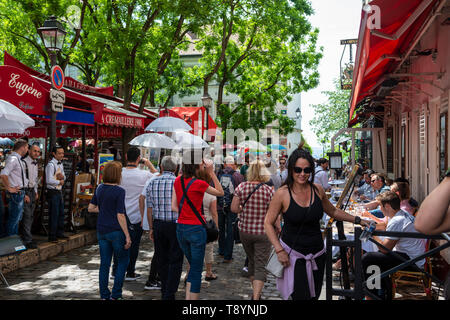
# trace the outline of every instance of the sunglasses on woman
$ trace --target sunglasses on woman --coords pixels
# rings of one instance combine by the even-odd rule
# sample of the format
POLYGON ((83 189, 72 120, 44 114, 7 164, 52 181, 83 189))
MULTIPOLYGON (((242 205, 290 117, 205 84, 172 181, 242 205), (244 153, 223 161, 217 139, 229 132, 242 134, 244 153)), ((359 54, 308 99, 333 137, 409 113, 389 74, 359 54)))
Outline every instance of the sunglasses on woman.
POLYGON ((303 168, 299 167, 294 167, 294 172, 298 174, 301 174, 303 172, 306 174, 310 174, 312 172, 312 168, 310 167, 303 168))

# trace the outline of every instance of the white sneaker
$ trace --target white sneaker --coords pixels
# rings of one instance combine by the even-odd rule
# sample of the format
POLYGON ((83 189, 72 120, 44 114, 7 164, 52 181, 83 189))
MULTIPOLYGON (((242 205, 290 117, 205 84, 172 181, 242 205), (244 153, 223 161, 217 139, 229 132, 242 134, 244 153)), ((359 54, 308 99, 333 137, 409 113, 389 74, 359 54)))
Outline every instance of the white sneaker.
POLYGON ((248 272, 248 267, 244 266, 242 269, 242 271, 246 272, 247 274, 248 272))
POLYGON ((126 275, 125 278, 126 281, 134 281, 142 277, 141 276, 141 275, 136 273, 133 275, 126 275))

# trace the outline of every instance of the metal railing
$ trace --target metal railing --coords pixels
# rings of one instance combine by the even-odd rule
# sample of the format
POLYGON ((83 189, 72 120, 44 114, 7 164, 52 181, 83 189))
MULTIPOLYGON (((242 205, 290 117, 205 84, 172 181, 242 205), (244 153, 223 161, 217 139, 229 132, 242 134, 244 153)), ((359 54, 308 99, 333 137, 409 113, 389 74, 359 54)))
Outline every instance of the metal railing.
MULTIPOLYGON (((355 227, 354 240, 335 240, 332 236, 332 228, 327 228, 326 232, 327 246, 326 275, 326 299, 331 301, 333 296, 342 296, 348 298, 352 298, 356 300, 362 300, 365 295, 377 300, 381 300, 381 298, 372 293, 367 287, 367 281, 363 281, 363 275, 361 249, 361 241, 359 237, 362 231, 360 227, 355 227), (332 246, 337 246, 341 247, 341 258, 343 252, 342 248, 354 248, 354 289, 337 289, 332 287, 332 246)), ((381 273, 378 278, 383 279, 395 273, 400 270, 411 267, 416 271, 421 272, 440 286, 444 285, 442 281, 435 276, 418 267, 415 263, 425 258, 430 257, 446 248, 450 247, 450 238, 447 234, 433 235, 428 235, 412 232, 373 231, 372 235, 379 236, 389 236, 399 238, 409 238, 439 240, 447 240, 447 242, 439 246, 427 251, 421 255, 409 260, 406 259, 394 251, 390 250, 377 241, 370 237, 369 240, 370 241, 397 258, 403 262, 398 265, 381 273)), ((348 270, 343 271, 348 273, 348 270)), ((347 267, 343 265, 343 268, 347 267)))

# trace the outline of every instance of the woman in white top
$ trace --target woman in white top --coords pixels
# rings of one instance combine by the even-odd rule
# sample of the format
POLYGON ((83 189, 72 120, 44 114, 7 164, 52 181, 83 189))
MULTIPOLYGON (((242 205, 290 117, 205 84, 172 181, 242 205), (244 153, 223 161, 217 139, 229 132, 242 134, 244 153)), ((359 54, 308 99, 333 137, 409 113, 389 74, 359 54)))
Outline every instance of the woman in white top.
MULTIPOLYGON (((205 217, 207 221, 212 219, 215 223, 217 227, 218 224, 217 201, 217 197, 209 194, 205 193, 203 200, 203 208, 205 217)), ((213 253, 214 243, 215 242, 211 242, 206 244, 205 253, 205 266, 206 270, 205 279, 207 281, 217 280, 217 276, 212 271, 212 265, 214 261, 213 253)))

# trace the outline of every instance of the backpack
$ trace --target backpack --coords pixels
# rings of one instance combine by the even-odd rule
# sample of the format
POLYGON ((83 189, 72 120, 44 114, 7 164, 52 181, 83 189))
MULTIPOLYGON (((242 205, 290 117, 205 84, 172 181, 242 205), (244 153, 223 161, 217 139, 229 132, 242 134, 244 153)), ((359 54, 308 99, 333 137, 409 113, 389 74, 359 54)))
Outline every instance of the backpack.
POLYGON ((234 187, 232 178, 232 174, 224 173, 222 173, 219 177, 219 181, 221 184, 224 192, 224 196, 220 197, 217 198, 217 203, 219 207, 223 208, 230 207, 231 205, 233 195, 234 191, 234 187))

